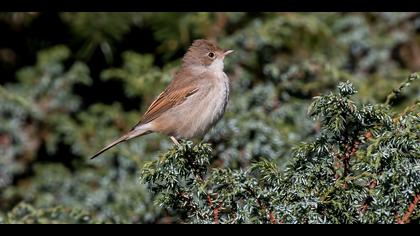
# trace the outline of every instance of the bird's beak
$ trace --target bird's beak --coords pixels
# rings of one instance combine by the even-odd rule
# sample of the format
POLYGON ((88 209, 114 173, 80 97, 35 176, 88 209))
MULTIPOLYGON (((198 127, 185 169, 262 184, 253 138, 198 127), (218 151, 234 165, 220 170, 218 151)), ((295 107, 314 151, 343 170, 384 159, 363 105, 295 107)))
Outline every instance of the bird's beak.
POLYGON ((229 50, 223 53, 225 54, 222 55, 226 56, 234 52, 234 50, 229 50))

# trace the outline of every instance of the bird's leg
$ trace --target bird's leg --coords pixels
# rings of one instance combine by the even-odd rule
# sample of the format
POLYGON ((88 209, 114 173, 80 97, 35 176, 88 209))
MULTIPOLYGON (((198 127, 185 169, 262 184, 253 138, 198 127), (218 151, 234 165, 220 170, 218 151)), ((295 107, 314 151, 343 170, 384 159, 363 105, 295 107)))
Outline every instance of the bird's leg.
POLYGON ((170 135, 170 138, 173 142, 174 144, 179 146, 180 145, 178 141, 177 141, 175 137, 171 136, 170 135))

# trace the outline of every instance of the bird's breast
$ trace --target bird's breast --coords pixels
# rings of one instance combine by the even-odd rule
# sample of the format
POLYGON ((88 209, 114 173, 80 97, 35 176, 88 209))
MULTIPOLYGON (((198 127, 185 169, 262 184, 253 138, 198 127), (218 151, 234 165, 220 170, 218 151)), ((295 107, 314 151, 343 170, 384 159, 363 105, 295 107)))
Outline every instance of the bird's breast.
POLYGON ((224 72, 218 74, 210 91, 206 99, 203 103, 203 107, 209 106, 208 112, 209 112, 208 116, 210 125, 212 125, 220 119, 224 112, 228 101, 229 95, 229 82, 228 78, 224 72))
POLYGON ((229 97, 229 80, 225 73, 223 72, 210 79, 211 81, 199 89, 199 91, 190 98, 194 105, 193 104, 194 109, 191 109, 187 115, 194 118, 189 120, 179 127, 180 128, 179 132, 183 138, 190 138, 204 135, 208 130, 220 120, 224 113, 229 97))

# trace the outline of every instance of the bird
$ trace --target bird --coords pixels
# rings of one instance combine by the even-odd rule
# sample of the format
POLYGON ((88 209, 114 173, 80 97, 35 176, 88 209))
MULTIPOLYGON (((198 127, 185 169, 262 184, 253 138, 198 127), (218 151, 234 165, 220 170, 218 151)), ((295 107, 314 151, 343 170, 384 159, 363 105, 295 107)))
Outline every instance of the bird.
POLYGON ((158 133, 166 135, 170 138, 175 145, 179 145, 178 140, 195 138, 203 136, 221 119, 225 111, 229 99, 230 87, 230 82, 228 77, 224 71, 224 60, 227 55, 231 54, 235 50, 224 50, 218 46, 216 42, 205 39, 196 39, 183 56, 181 65, 179 69, 174 75, 170 83, 157 97, 150 105, 138 123, 129 131, 100 150, 91 157, 91 160, 118 144, 138 137, 152 133, 158 133))

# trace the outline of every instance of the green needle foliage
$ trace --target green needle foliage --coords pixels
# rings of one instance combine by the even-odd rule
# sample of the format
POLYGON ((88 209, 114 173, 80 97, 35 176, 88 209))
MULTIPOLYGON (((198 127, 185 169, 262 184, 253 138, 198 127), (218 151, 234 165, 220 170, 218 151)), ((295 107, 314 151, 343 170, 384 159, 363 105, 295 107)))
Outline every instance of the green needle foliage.
POLYGON ((96 223, 102 223, 100 222, 94 222, 88 214, 81 210, 71 209, 65 209, 61 207, 58 207, 46 209, 36 209, 32 206, 24 203, 21 203, 8 213, 5 219, 0 219, 0 223, 11 224, 62 224, 67 223, 73 224, 96 223))
MULTIPOLYGON (((211 149, 208 144, 196 144, 185 142, 161 156, 159 160, 147 163, 143 168, 141 175, 142 180, 157 197, 155 201, 163 208, 170 209, 179 217, 181 222, 194 223, 398 223, 402 221, 418 220, 420 211, 409 212, 410 205, 416 198, 420 198, 420 154, 419 117, 420 107, 418 103, 410 110, 402 114, 393 114, 388 105, 378 104, 360 104, 353 99, 357 91, 349 81, 338 84, 338 92, 316 97, 309 108, 309 114, 321 121, 321 132, 314 142, 302 144, 296 147, 290 163, 283 173, 272 161, 261 161, 253 164, 246 170, 232 170, 228 168, 215 168, 210 165, 212 158, 211 149)), ((413 74, 409 80, 420 79, 419 74, 413 74)))

